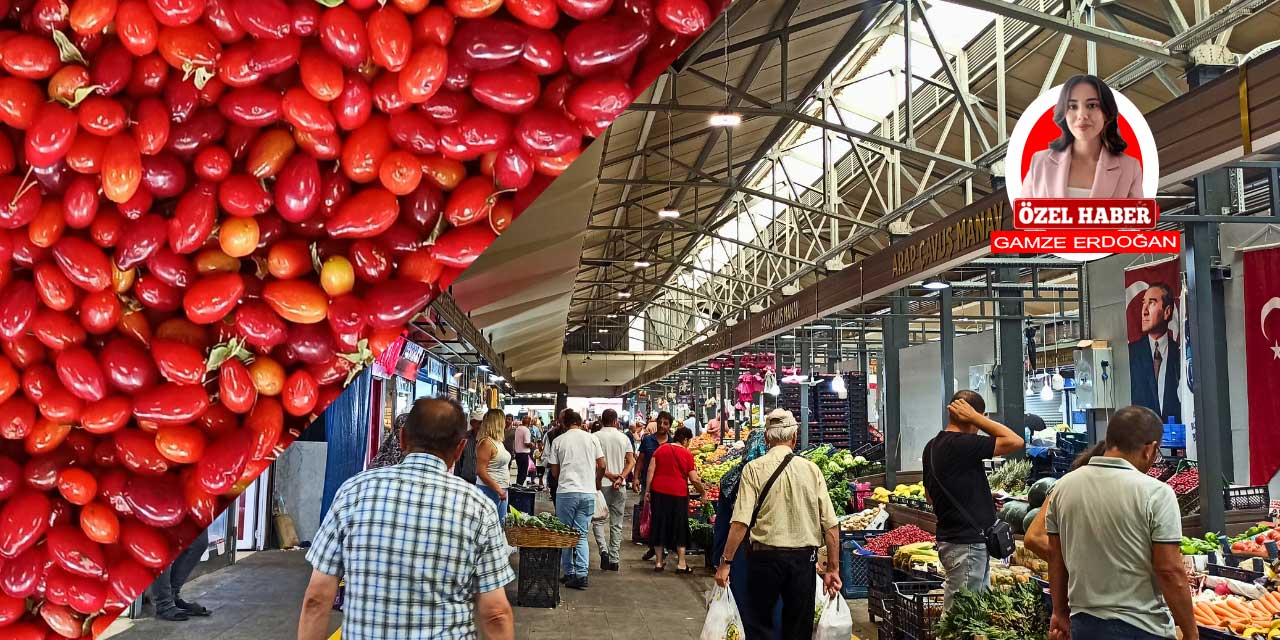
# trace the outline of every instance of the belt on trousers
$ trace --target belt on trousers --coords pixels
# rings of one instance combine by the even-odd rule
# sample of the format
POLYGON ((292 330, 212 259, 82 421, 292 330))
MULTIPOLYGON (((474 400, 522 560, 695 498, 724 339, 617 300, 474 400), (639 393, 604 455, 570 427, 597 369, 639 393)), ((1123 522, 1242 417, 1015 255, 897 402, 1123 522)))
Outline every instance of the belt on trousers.
POLYGON ((779 547, 752 541, 751 544, 751 550, 754 552, 795 552, 816 553, 816 547, 779 547))

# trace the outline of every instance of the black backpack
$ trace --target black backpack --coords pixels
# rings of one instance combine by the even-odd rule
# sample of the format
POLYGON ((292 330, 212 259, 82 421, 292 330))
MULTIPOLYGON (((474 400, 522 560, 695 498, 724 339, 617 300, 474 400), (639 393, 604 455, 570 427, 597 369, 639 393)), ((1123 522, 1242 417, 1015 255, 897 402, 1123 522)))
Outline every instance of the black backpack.
POLYGON ((466 481, 474 484, 477 479, 477 446, 478 444, 476 436, 473 434, 467 437, 466 444, 461 457, 458 461, 455 467, 455 474, 466 481))

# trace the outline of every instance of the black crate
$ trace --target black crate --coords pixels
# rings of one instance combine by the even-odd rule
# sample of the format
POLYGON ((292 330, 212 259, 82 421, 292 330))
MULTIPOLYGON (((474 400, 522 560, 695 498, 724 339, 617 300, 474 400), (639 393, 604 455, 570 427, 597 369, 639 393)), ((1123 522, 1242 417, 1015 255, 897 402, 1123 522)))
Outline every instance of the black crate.
POLYGON ((1208 575, 1241 581, 1247 583, 1251 583, 1264 577, 1265 573, 1265 563, 1260 559, 1256 559, 1260 571, 1253 571, 1239 568, 1235 566, 1228 566, 1210 563, 1206 565, 1206 572, 1208 575))
POLYGON ((1087 450, 1090 446, 1087 434, 1083 434, 1070 432, 1059 432, 1057 435, 1057 448, 1062 452, 1072 459, 1087 450))
POLYGON ((1270 503, 1269 490, 1267 486, 1229 487, 1225 489, 1225 504, 1226 510, 1267 510, 1270 503))
POLYGON ((560 600, 559 593, 562 549, 552 548, 537 548, 523 547, 519 553, 518 590, 516 601, 517 606, 545 608, 556 608, 560 600))
POLYGON ((941 617, 944 599, 941 582, 928 581, 894 582, 895 599, 892 619, 895 629, 904 640, 935 640, 933 628, 941 617))
MULTIPOLYGON (((868 610, 872 623, 878 620, 892 622, 895 593, 894 585, 898 582, 915 581, 912 576, 894 567, 891 556, 864 556, 864 562, 867 570, 868 610)), ((890 550, 891 554, 896 551, 895 547, 890 550)))
POLYGON ((523 513, 531 516, 535 515, 535 499, 537 494, 536 490, 527 489, 513 486, 508 489, 510 502, 510 506, 523 513))
POLYGON ((1220 629, 1199 626, 1199 637, 1203 640, 1241 640, 1238 636, 1224 631, 1220 629))

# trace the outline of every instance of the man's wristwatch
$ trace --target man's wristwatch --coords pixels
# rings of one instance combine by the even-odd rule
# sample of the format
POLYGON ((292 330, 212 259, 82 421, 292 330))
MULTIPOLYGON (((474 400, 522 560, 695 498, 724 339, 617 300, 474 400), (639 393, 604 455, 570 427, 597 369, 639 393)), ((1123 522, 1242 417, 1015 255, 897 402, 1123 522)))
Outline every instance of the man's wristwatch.
POLYGON ((728 565, 732 564, 734 558, 722 557, 720 562, 720 566, 728 565))

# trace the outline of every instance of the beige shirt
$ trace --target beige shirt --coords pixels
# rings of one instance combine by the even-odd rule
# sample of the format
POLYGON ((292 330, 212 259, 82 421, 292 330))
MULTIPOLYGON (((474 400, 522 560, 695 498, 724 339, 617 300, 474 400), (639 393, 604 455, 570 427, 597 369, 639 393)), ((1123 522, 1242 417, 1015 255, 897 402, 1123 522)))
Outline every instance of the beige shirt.
MULTIPOLYGON (((761 508, 758 519, 750 534, 750 541, 776 547, 789 548, 820 547, 824 545, 824 532, 837 525, 837 518, 822 474, 816 464, 798 456, 790 462, 771 488, 761 508)), ((743 470, 733 513, 733 522, 749 525, 760 492, 791 449, 785 446, 773 446, 766 455, 747 464, 743 470)))

